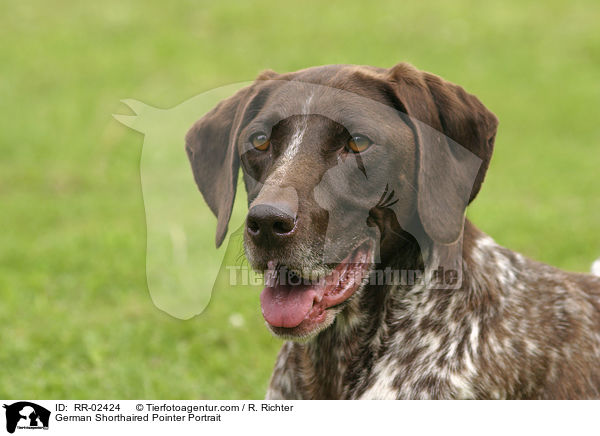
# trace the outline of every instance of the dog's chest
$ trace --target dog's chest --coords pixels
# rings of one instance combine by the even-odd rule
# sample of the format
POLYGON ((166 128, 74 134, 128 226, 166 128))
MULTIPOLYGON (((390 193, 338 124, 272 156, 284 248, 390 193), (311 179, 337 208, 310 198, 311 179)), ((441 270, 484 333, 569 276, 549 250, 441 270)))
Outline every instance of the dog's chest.
POLYGON ((345 362, 341 360, 337 361, 334 368, 326 369, 302 363, 302 357, 292 351, 288 355, 290 360, 285 360, 285 347, 277 363, 267 398, 338 399, 406 399, 459 398, 463 399, 476 398, 472 381, 475 373, 472 367, 460 370, 447 368, 438 368, 437 363, 443 358, 439 352, 423 350, 406 350, 412 356, 403 356, 413 358, 412 363, 406 363, 389 356, 376 360, 356 371, 356 366, 365 363, 353 361, 345 362))
MULTIPOLYGON (((286 342, 279 355, 267 397, 288 399, 502 399, 597 398, 600 394, 600 374, 597 363, 600 350, 597 331, 600 324, 597 293, 585 294, 562 273, 545 266, 527 261, 522 257, 497 246, 488 238, 479 238, 473 246, 465 267, 462 288, 452 290, 432 290, 416 287, 406 292, 391 292, 385 300, 369 305, 353 300, 348 307, 345 330, 334 326, 309 343, 286 342)), ((596 278, 577 277, 588 285, 600 285, 596 278)))
MULTIPOLYGON (((429 347, 425 342, 422 346, 406 348, 400 356, 385 357, 374 364, 370 372, 366 377, 360 390, 350 393, 349 397, 356 399, 470 399, 476 396, 473 386, 473 380, 476 374, 475 370, 466 352, 462 352, 461 360, 469 360, 468 366, 453 368, 449 365, 441 363, 447 357, 436 346, 438 341, 433 341, 429 347)), ((455 350, 457 345, 451 345, 455 350)))
POLYGON ((347 336, 347 340, 329 338, 312 344, 286 343, 280 352, 274 373, 268 398, 340 398, 344 399, 459 398, 474 398, 476 394, 472 384, 477 374, 473 358, 479 345, 478 321, 466 318, 459 322, 451 321, 438 330, 435 324, 443 321, 438 318, 424 318, 419 315, 427 307, 413 308, 410 316, 388 315, 394 322, 381 324, 366 341, 360 340, 361 334, 347 336))

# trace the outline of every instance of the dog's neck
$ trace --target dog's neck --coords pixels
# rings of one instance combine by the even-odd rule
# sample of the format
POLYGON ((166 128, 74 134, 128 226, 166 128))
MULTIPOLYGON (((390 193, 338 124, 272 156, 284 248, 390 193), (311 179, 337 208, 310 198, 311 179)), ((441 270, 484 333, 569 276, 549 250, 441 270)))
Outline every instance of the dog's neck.
MULTIPOLYGON (((424 280, 418 283, 368 284, 350 300, 333 325, 308 342, 297 344, 298 362, 303 372, 313 375, 303 379, 315 381, 301 388, 309 392, 311 398, 343 398, 347 392, 360 392, 360 385, 365 379, 373 364, 387 348, 383 343, 389 339, 393 330, 403 326, 397 324, 412 317, 415 313, 415 309, 430 299, 428 295, 435 291, 439 306, 443 307, 454 290, 448 289, 438 289, 429 282, 441 258, 446 258, 453 254, 447 247, 439 247, 432 243, 422 249, 414 240, 399 248, 396 256, 384 266, 397 271, 421 271, 424 280)), ((465 236, 471 238, 480 232, 466 220, 465 229, 465 236)), ((461 267, 459 277, 460 281, 456 287, 460 288, 468 268, 461 267)), ((454 251, 454 255, 459 256, 458 266, 463 263, 463 246, 461 242, 459 252, 454 251)), ((466 242, 464 246, 469 247, 471 242, 466 242)))

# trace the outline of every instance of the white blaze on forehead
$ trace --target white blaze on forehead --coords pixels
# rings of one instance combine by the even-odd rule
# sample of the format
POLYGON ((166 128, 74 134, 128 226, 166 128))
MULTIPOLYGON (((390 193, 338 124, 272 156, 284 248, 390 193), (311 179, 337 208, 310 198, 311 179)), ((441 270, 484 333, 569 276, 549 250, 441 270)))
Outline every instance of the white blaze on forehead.
MULTIPOLYGON (((293 159, 298 153, 304 136, 308 126, 308 119, 306 116, 302 116, 296 123, 294 132, 286 149, 275 165, 277 166, 265 183, 277 185, 282 183, 292 168, 293 163, 293 159)), ((310 105, 314 95, 312 93, 303 103, 301 115, 310 115, 310 105)))
MULTIPOLYGON (((289 161, 298 153, 300 145, 302 142, 305 132, 306 132, 308 119, 306 116, 303 116, 296 124, 294 133, 283 156, 283 161, 289 161)), ((310 111, 310 106, 313 96, 312 92, 308 99, 304 103, 302 109, 302 115, 309 115, 310 111)))

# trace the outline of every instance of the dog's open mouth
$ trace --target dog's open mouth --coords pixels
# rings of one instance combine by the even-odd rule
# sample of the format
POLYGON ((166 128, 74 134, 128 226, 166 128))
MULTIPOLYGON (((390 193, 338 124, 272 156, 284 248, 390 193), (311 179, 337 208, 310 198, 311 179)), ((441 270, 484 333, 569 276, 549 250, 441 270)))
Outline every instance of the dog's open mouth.
POLYGON ((269 263, 269 270, 266 275, 266 286, 262 292, 260 297, 263 316, 270 326, 279 330, 300 328, 302 334, 307 333, 326 319, 326 310, 342 303, 350 298, 360 286, 370 269, 372 258, 372 243, 368 241, 360 245, 325 277, 314 280, 302 279, 298 276, 293 274, 282 274, 281 269, 276 267, 274 263, 269 263))

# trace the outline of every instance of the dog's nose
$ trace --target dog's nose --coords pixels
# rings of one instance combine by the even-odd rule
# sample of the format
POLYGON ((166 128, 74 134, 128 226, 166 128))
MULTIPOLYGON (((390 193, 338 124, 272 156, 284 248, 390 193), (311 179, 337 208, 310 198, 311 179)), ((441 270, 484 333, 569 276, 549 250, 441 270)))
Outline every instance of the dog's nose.
POLYGON ((296 217, 282 209, 269 204, 259 204, 252 207, 248 212, 246 225, 248 233, 257 243, 262 242, 279 242, 291 236, 294 232, 296 224, 296 217))

